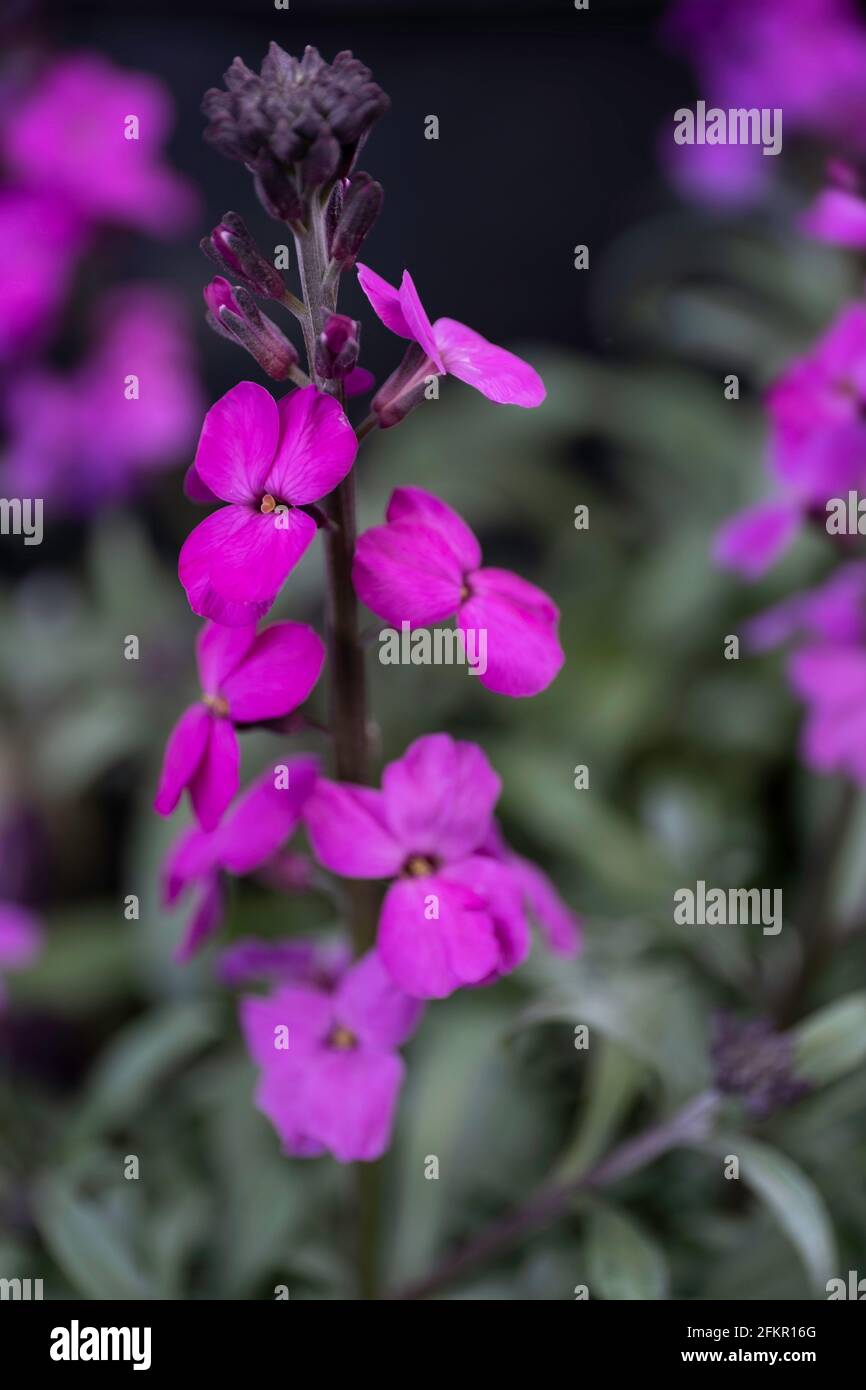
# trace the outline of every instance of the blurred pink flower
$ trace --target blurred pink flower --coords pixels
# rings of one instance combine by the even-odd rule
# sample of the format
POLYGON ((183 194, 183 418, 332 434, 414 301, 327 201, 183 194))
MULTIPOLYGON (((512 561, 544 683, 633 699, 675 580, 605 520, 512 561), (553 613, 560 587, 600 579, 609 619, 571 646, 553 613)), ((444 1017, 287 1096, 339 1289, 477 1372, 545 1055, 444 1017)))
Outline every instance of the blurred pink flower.
POLYGON ((184 832, 169 852, 163 871, 163 901, 167 907, 173 906, 192 887, 198 888, 198 900, 174 958, 180 961, 186 961, 219 926, 224 910, 222 874, 244 875, 260 868, 280 850, 299 824, 303 809, 316 781, 317 763, 313 756, 301 756, 287 761, 288 778, 286 787, 277 786, 274 769, 270 768, 247 788, 218 827, 210 832, 193 827, 184 832))
POLYGON ((173 813, 184 790, 188 790, 197 818, 205 831, 214 830, 238 789, 240 753, 235 725, 274 719, 288 713, 305 701, 319 677, 324 660, 324 645, 316 632, 305 624, 279 621, 256 636, 255 627, 229 628, 207 622, 197 640, 197 663, 203 695, 200 701, 185 711, 168 738, 154 808, 164 817, 173 813))
POLYGON ((198 202, 192 186, 163 162, 163 149, 172 121, 172 102, 164 85, 154 76, 119 69, 99 54, 82 52, 61 57, 48 67, 10 113, 0 139, 4 161, 13 178, 22 185, 44 192, 59 206, 93 222, 119 222, 159 235, 170 235, 194 219, 198 202))
POLYGON ((40 952, 42 944, 42 930, 37 918, 28 910, 11 903, 0 903, 0 1009, 4 1006, 5 994, 2 981, 2 972, 20 970, 32 964, 40 952))
POLYGON ((445 997, 461 986, 479 984, 510 972, 526 958, 530 944, 520 886, 509 866, 483 853, 501 783, 480 747, 439 734, 419 738, 382 773, 382 791, 320 778, 303 814, 314 852, 322 865, 347 878, 391 879, 379 920, 378 950, 394 982, 411 995, 423 998, 445 997))
POLYGON ((866 485, 866 303, 856 302, 843 308, 822 338, 807 354, 791 363, 767 393, 766 402, 771 422, 771 469, 779 494, 727 521, 717 534, 714 549, 716 562, 754 579, 764 573, 794 538, 809 513, 824 514, 827 501, 866 485))
POLYGON ((270 941, 253 938, 243 938, 235 942, 220 954, 216 969, 220 980, 228 986, 246 985, 255 980, 265 980, 276 983, 312 984, 321 988, 332 989, 351 964, 352 956, 350 945, 343 939, 323 941, 311 939, 293 939, 286 941, 270 941))
MULTIPOLYGON (((853 0, 680 0, 671 6, 664 23, 664 32, 672 47, 683 53, 694 65, 698 95, 710 108, 782 108, 784 135, 801 134, 866 151, 866 26, 853 0)), ((747 203, 755 201, 774 169, 775 160, 765 157, 759 145, 676 146, 671 125, 665 144, 665 163, 685 193, 712 202, 747 203)))
POLYGON ((131 496, 147 475, 172 465, 193 444, 202 406, 201 387, 194 369, 193 344, 182 305, 170 290, 136 284, 118 289, 102 300, 94 324, 94 343, 81 365, 65 374, 46 368, 28 370, 11 382, 6 404, 9 439, 3 470, 3 486, 10 494, 43 497, 49 519, 61 514, 84 515, 131 496), (137 388, 127 382, 133 376, 139 380, 137 388))
POLYGON ((85 225, 60 201, 45 193, 6 188, 0 191, 0 243, 3 249, 0 266, 0 360, 15 364, 31 349, 41 346, 52 328, 64 300, 77 257, 86 239, 85 225))
POLYGON ((521 891, 526 909, 538 927, 544 942, 554 954, 569 957, 576 955, 581 945, 581 920, 562 899, 549 877, 534 862, 518 854, 507 844, 497 821, 493 819, 485 842, 480 850, 507 866, 521 891))
POLYGON ((256 1092, 256 1104, 272 1123, 287 1154, 309 1158, 330 1151, 339 1162, 372 1161, 380 1157, 389 1144, 395 1107, 406 1069, 397 1049, 415 1029, 423 1006, 396 987, 373 951, 350 967, 332 991, 305 985, 285 985, 267 998, 247 998, 241 1005, 241 1022, 247 1046, 262 1073, 256 1092))

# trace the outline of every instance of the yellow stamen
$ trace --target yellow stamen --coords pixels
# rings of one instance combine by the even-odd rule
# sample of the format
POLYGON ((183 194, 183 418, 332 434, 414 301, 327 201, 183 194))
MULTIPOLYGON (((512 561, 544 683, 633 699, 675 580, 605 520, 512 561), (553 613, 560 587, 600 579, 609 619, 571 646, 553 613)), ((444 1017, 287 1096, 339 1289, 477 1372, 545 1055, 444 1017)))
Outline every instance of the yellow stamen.
POLYGON ((203 693, 202 698, 203 703, 218 717, 225 718, 229 712, 229 706, 227 701, 223 696, 203 693))
POLYGON ((276 499, 268 493, 263 496, 260 506, 260 511, 265 514, 269 514, 275 511, 277 504, 276 499))

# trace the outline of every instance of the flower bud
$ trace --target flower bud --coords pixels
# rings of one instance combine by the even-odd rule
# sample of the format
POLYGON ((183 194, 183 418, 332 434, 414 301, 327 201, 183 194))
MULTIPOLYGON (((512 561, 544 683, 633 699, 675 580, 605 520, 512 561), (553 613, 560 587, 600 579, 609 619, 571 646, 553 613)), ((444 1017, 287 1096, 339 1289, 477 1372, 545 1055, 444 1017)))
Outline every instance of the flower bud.
POLYGON ((316 347, 316 373, 327 380, 342 380, 355 368, 359 352, 360 324, 345 315, 333 313, 328 315, 316 347))
POLYGON ((362 172, 353 176, 343 191, 341 208, 331 239, 330 249, 332 260, 344 269, 352 266, 367 236, 378 218, 383 202, 383 190, 381 185, 373 180, 369 174, 362 172))
POLYGON ((219 224, 200 244, 203 251, 218 265, 252 292, 262 297, 281 300, 285 293, 285 283, 282 276, 268 260, 263 256, 240 216, 232 212, 227 212, 219 224))
POLYGON ((273 380, 287 380, 298 362, 298 352, 271 319, 261 313, 248 290, 241 286, 232 286, 222 277, 216 277, 205 287, 204 296, 207 307, 206 319, 210 327, 223 336, 233 339, 246 349, 273 380))

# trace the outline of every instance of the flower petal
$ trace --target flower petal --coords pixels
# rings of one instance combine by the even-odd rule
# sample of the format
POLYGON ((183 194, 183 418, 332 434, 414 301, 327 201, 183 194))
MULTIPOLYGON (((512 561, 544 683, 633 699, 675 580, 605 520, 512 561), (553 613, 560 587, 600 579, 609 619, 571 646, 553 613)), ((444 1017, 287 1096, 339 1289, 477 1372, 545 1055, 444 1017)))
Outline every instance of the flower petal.
POLYGON ((154 803, 155 810, 164 817, 172 814, 185 787, 191 782, 208 745, 212 716, 203 704, 198 703, 185 711, 169 736, 166 747, 157 791, 154 803))
POLYGON ((207 748, 189 783, 190 797, 199 822, 204 830, 211 831, 215 829, 238 790, 240 752, 236 732, 230 720, 222 718, 211 718, 207 748))
POLYGON ((216 863, 215 836, 194 826, 183 832, 170 849, 164 861, 161 872, 162 898, 163 904, 168 907, 173 906, 183 894, 190 883, 208 874, 216 863))
POLYGON ((266 481, 267 490, 280 501, 300 505, 315 502, 332 491, 351 469, 358 449, 357 437, 338 401, 313 385, 291 392, 279 401, 280 434, 275 456, 266 481))
POLYGON ((722 567, 736 570, 749 579, 757 579, 771 566, 792 541, 801 524, 799 509, 785 502, 772 502, 747 509, 725 522, 716 535, 713 548, 713 559, 722 567))
POLYGON ((276 718, 293 710, 305 701, 318 680, 325 658, 324 644, 316 632, 306 624, 287 621, 273 624, 255 639, 242 662, 222 684, 221 691, 229 705, 230 715, 234 721, 244 723, 276 718))
POLYGON ((358 596, 370 610, 385 621, 399 628, 404 621, 420 627, 452 617, 458 610, 463 583, 463 574, 459 563, 437 530, 410 522, 397 522, 368 530, 358 538, 353 564, 352 578, 358 596))
POLYGON ((194 468, 201 483, 226 502, 259 502, 263 490, 263 485, 273 460, 279 437, 279 416, 275 400, 265 388, 253 382, 241 382, 219 399, 206 414, 194 462, 194 468))
POLYGON ((311 1071, 310 1082, 306 1090, 305 1120, 310 1136, 324 1145, 339 1162, 374 1161, 384 1153, 389 1143, 396 1104, 404 1074, 404 1063, 395 1053, 367 1052, 361 1048, 343 1051, 331 1050, 323 1053, 311 1071))
POLYGON ((480 545, 473 531, 458 513, 438 497, 424 489, 410 486, 394 489, 387 507, 386 518, 388 522, 417 522, 433 528, 455 558, 463 572, 473 571, 481 565, 482 555, 480 545))
POLYGON ((538 407, 545 399, 546 389, 541 378, 532 366, 514 354, 491 343, 473 330, 453 319, 441 318, 432 326, 445 370, 476 389, 495 403, 514 404, 523 407, 538 407))
POLYGON ((389 828, 385 816, 384 799, 381 792, 350 784, 341 784, 320 777, 304 811, 304 818, 314 852, 319 862, 336 873, 351 878, 382 878, 394 876, 400 869, 406 854, 389 828))
POLYGON ((317 773, 317 760, 310 756, 290 760, 288 764, 288 786, 284 788, 276 786, 274 769, 269 769, 249 787, 227 816, 215 836, 215 854, 223 868, 236 875, 247 874, 270 859, 288 839, 299 824, 304 807, 315 784, 317 773))
POLYGON ((402 991, 420 998, 445 998, 461 986, 476 984, 494 974, 500 959, 500 948, 493 921, 483 898, 461 883, 450 883, 438 876, 401 879, 388 888, 379 923, 378 950, 385 968, 402 991), (438 918, 431 918, 428 913, 438 912, 438 918))
POLYGON ((389 764, 383 772, 382 787, 387 823, 407 853, 430 856, 447 861, 469 854, 483 842, 488 833, 493 810, 501 789, 501 782, 482 750, 474 743, 457 741, 443 733, 421 737, 412 743, 400 759, 389 764))
POLYGON ((23 968, 30 964, 37 956, 41 947, 42 933, 38 920, 33 913, 15 904, 3 903, 0 907, 0 965, 5 970, 13 970, 23 968))
POLYGON ((247 997, 240 1004, 240 1021, 248 1051, 255 1062, 266 1069, 278 1068, 298 1058, 310 1058, 327 1036, 333 1023, 332 999, 325 992, 311 987, 287 985, 266 997, 247 997), (288 1031, 288 1048, 280 1046, 285 1037, 284 1029, 288 1031))
POLYGON ((410 335, 422 348, 441 374, 446 370, 440 351, 439 344, 432 324, 422 304, 413 280, 408 270, 404 270, 399 293, 400 303, 405 321, 410 330, 410 335))
POLYGON ((172 955, 176 963, 185 963, 192 957, 208 937, 216 931, 222 920, 224 905, 224 895, 218 874, 213 873, 206 876, 201 885, 200 899, 186 926, 182 939, 172 955))
POLYGON ((190 533, 180 552, 178 573, 193 612, 227 626, 246 626, 255 622, 269 610, 282 584, 308 547, 316 533, 316 524, 306 513, 292 508, 284 513, 265 515, 242 506, 229 506, 211 514, 190 533))
POLYGON ((256 632, 255 623, 244 627, 227 627, 222 624, 207 622, 200 632, 196 644, 197 665, 203 692, 212 695, 221 694, 224 680, 243 660, 255 640, 256 632))
POLYGON ((415 1029, 423 1009, 421 1001, 408 995, 397 987, 375 951, 371 951, 354 964, 344 976, 335 993, 334 1012, 340 1022, 358 1036, 366 1047, 382 1050, 395 1048, 405 1041, 415 1029))
MULTIPOLYGON (((461 606, 457 623, 461 630, 473 629, 478 633, 486 632, 486 669, 478 678, 487 689, 513 697, 525 697, 537 694, 550 686, 566 659, 557 635, 559 611, 553 601, 540 589, 509 571, 484 567, 470 577, 471 597, 461 606)), ((482 657, 481 640, 476 638, 475 651, 482 657)))
POLYGON ((531 937, 523 906, 522 886, 512 871, 511 867, 479 853, 443 867, 440 878, 451 884, 462 884, 482 898, 493 922, 498 948, 498 959, 494 968, 482 982, 495 979, 517 968, 527 957, 531 948, 531 937))
POLYGON ((325 1146, 309 1134, 307 1126, 309 1088, 316 1078, 309 1058, 298 1058, 277 1068, 268 1068, 261 1077, 255 1092, 255 1104, 270 1121, 279 1137, 285 1154, 295 1157, 317 1157, 326 1152, 325 1146))

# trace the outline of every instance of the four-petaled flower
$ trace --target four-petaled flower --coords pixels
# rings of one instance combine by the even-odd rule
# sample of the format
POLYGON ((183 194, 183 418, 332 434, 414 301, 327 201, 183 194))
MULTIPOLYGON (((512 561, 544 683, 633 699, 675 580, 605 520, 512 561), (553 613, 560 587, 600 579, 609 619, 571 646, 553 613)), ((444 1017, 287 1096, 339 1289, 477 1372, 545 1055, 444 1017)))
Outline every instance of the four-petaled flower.
POLYGON ((357 453, 357 437, 338 402, 313 386, 293 391, 277 403, 266 389, 252 382, 242 382, 223 396, 206 414, 195 459, 195 477, 228 505, 211 514, 190 533, 179 554, 179 576, 193 611, 231 628, 251 624, 268 612, 281 586, 313 539, 318 524, 304 508, 324 497, 347 475, 357 453))
POLYGON ((218 927, 224 911, 222 874, 246 875, 265 865, 283 846, 300 822, 303 809, 316 781, 317 763, 313 756, 301 756, 266 771, 250 785, 216 829, 209 832, 193 827, 185 831, 169 852, 163 871, 163 902, 169 908, 193 885, 200 889, 197 903, 174 958, 185 962, 218 927))
POLYGON ((155 805, 157 812, 167 816, 173 812, 186 787, 202 829, 214 830, 238 789, 240 752, 235 725, 276 719, 294 710, 307 698, 318 679, 324 660, 324 643, 310 626, 293 622, 279 622, 256 636, 255 627, 229 628, 207 623, 197 640, 197 659, 203 698, 184 712, 172 732, 167 743, 155 805))
POLYGON ((425 356, 418 369, 418 376, 450 374, 472 386, 494 402, 529 407, 540 406, 546 395, 544 384, 535 369, 514 354, 490 342, 472 329, 453 319, 441 318, 432 324, 427 315, 410 274, 405 270, 399 289, 391 285, 369 267, 359 264, 357 268, 359 283, 378 317, 392 332, 419 345, 425 356))
POLYGON ((385 966, 396 983, 409 994, 423 998, 446 997, 459 987, 489 981, 516 968, 528 954, 531 939, 522 906, 522 890, 508 866, 484 852, 501 783, 481 749, 472 743, 456 741, 445 733, 417 739, 401 758, 384 768, 381 791, 320 778, 305 808, 304 817, 316 857, 326 867, 347 878, 392 879, 381 911, 377 946, 385 966))
POLYGON ((262 1070, 255 1101, 274 1126, 287 1154, 310 1158, 330 1151, 339 1162, 370 1161, 379 1158, 388 1145, 396 1102, 405 1070, 396 1048, 414 1031, 423 1005, 396 988, 374 951, 350 967, 332 990, 305 985, 286 985, 267 998, 246 998, 241 1007, 242 1028, 250 1054, 262 1070))
POLYGON ((387 524, 367 531, 358 539, 352 577, 360 599, 379 617, 399 628, 404 621, 419 628, 456 616, 458 629, 487 632, 487 669, 478 679, 492 691, 516 697, 536 695, 551 683, 565 660, 557 635, 558 608, 543 591, 509 571, 481 566, 480 544, 468 525, 443 501, 418 487, 396 488, 386 509, 387 524))

